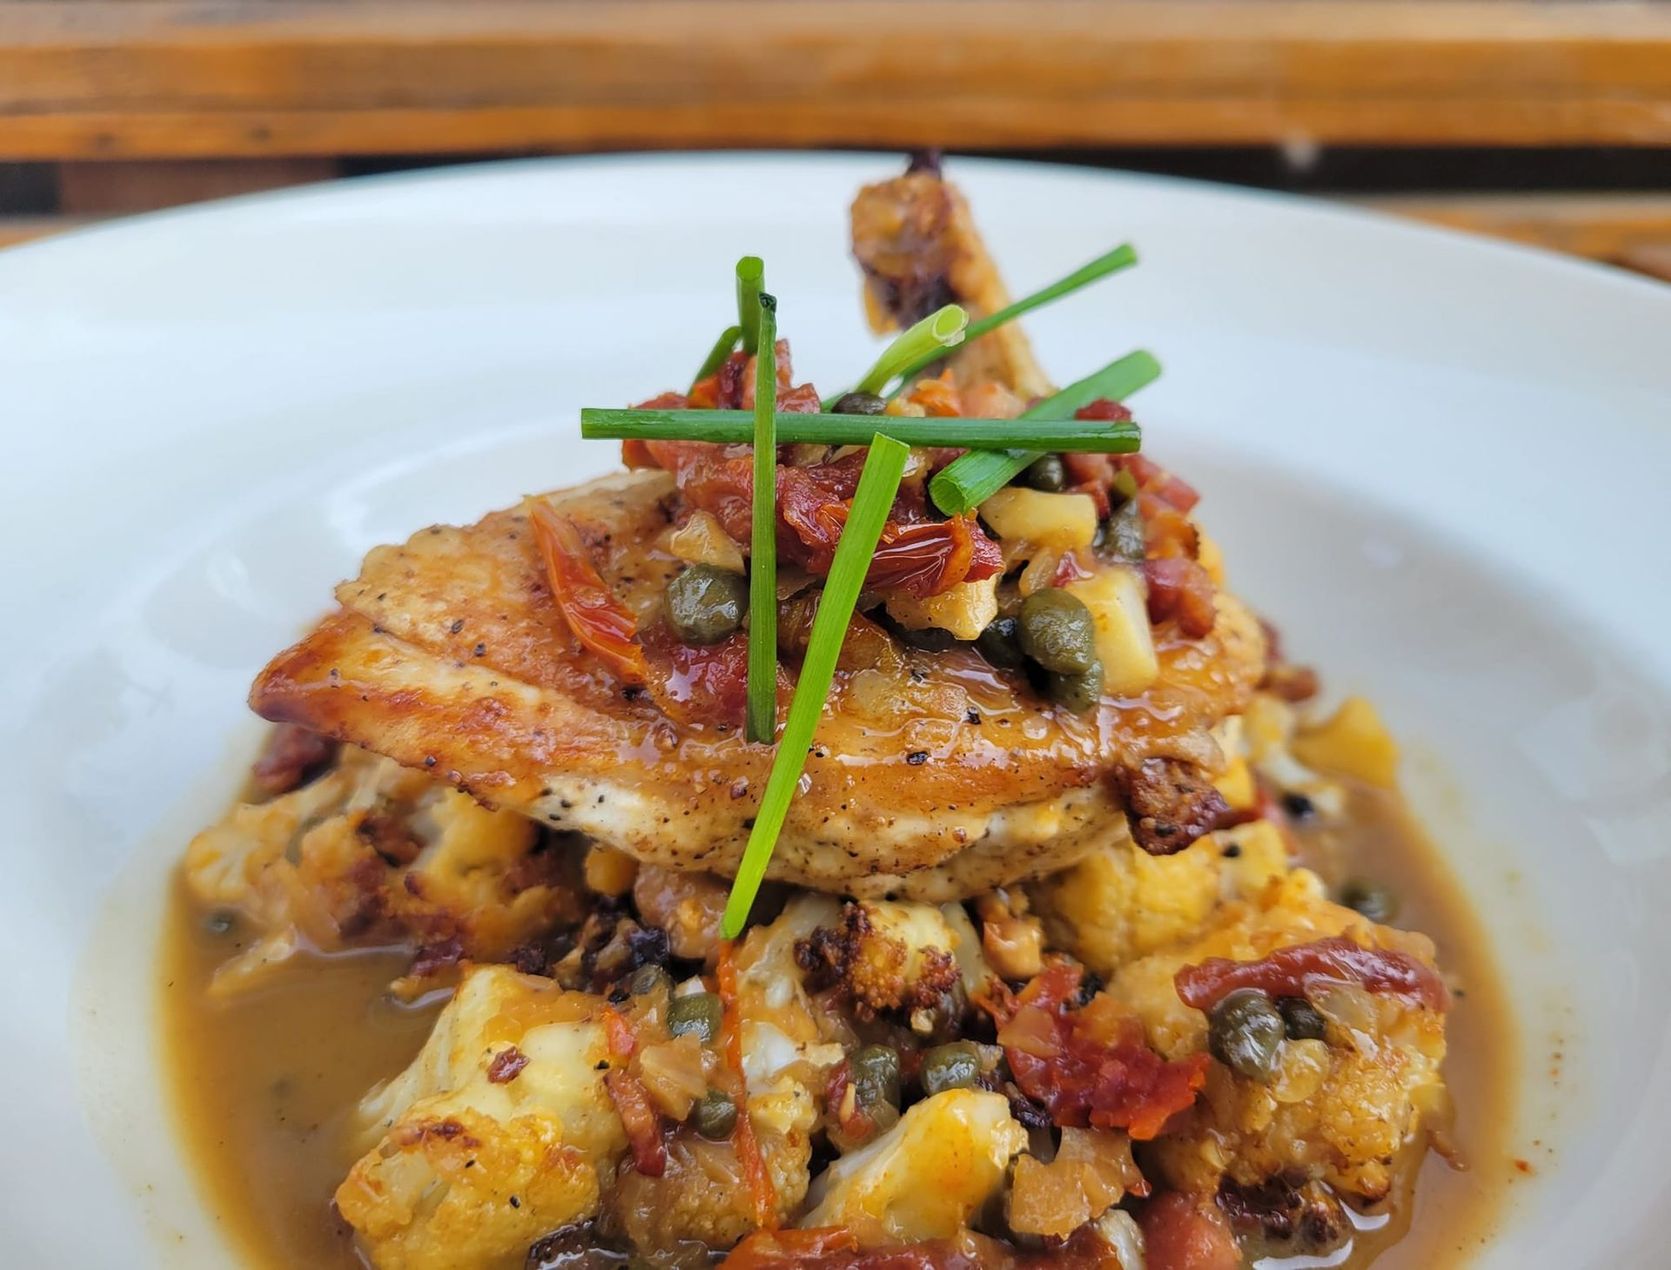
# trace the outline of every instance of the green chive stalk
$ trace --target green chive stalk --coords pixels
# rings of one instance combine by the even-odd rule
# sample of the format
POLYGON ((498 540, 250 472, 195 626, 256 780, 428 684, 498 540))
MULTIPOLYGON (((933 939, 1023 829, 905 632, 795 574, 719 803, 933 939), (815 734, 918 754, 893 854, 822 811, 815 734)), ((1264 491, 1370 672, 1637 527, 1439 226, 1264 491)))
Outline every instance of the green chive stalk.
POLYGON ((824 586, 780 743, 723 916, 722 934, 735 939, 742 931, 759 890, 801 776, 832 682, 837 660, 865 578, 899 486, 910 448, 892 437, 875 434, 824 586))
POLYGON ((763 262, 759 257, 745 256, 736 264, 736 282, 738 313, 738 322, 745 351, 752 355, 757 352, 760 321, 760 297, 763 286, 763 262))
MULTIPOLYGON (((997 450, 1024 449, 1048 452, 1078 451, 1128 453, 1139 449, 1140 431, 1136 422, 1065 419, 990 419, 955 417, 889 417, 884 421, 891 435, 911 446, 997 450)), ((586 407, 581 410, 581 436, 586 439, 678 439, 733 444, 749 444, 754 437, 755 415, 751 410, 619 409, 586 407)), ((819 413, 778 413, 775 432, 779 444, 868 445, 879 420, 874 416, 819 413)))
MULTIPOLYGON (((971 450, 934 475, 929 484, 930 497, 939 509, 950 516, 967 513, 1005 485, 1047 450, 971 450)), ((1021 420, 1069 420, 1083 406, 1102 398, 1120 400, 1157 379, 1162 370, 1157 360, 1146 351, 1139 350, 1119 359, 1040 402, 1023 413, 1021 420)))
MULTIPOLYGON (((1134 248, 1128 244, 1123 244, 1082 266, 1068 275, 991 314, 971 321, 965 333, 966 341, 972 341, 1025 314, 1063 297, 1113 273, 1136 264, 1137 256, 1134 248)), ((931 353, 900 371, 900 382, 888 396, 896 396, 907 388, 915 377, 940 357, 940 353, 931 353)))
POLYGON ((776 470, 776 299, 762 292, 755 298, 758 311, 753 453, 752 529, 749 580, 750 605, 747 650, 747 691, 746 736, 752 742, 771 743, 776 729, 777 635, 775 474, 776 470))
POLYGON ((741 326, 731 326, 726 329, 715 342, 692 381, 693 386, 715 373, 735 349, 742 334, 741 326))

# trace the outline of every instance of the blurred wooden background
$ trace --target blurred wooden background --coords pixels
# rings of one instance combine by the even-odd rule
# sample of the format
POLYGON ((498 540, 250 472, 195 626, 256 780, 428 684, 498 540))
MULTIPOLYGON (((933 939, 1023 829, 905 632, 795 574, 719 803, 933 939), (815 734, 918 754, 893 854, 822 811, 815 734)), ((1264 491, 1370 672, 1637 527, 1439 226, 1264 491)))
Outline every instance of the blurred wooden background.
POLYGON ((927 0, 772 3, 768 0, 462 0, 456 4, 383 0, 0 0, 0 244, 105 216, 280 185, 463 159, 615 149, 939 145, 955 151, 1017 153, 1234 180, 1372 202, 1423 218, 1534 242, 1671 277, 1671 5, 1642 0, 927 0))

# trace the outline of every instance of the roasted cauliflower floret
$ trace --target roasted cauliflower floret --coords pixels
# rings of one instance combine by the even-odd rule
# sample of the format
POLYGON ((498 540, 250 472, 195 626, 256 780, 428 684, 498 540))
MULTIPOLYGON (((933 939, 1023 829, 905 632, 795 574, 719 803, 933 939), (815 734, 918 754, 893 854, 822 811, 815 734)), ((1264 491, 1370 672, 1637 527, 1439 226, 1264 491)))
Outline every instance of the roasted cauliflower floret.
POLYGON ((336 1203, 372 1264, 382 1267, 520 1266, 530 1243, 549 1230, 597 1216, 602 1188, 626 1149, 626 1136, 603 1082, 610 1060, 604 1026, 596 1020, 604 1002, 498 965, 468 970, 420 1055, 400 1076, 367 1096, 360 1108, 361 1133, 374 1141, 336 1192, 336 1203))
POLYGON ((961 978, 955 951, 959 940, 939 908, 921 903, 875 901, 846 903, 839 924, 821 926, 796 945, 796 959, 818 987, 837 987, 862 1016, 896 1009, 907 1012, 933 1008, 961 978))
MULTIPOLYGON (((1445 1052, 1444 1014, 1390 995, 1376 995, 1354 984, 1338 984, 1314 994, 1313 1003, 1328 1021, 1326 1038, 1283 1041, 1279 1069, 1269 1083, 1254 1081, 1214 1063, 1201 1098, 1183 1126, 1155 1142, 1156 1156, 1168 1183, 1195 1193, 1213 1193, 1223 1178, 1248 1188, 1274 1178, 1319 1179, 1343 1192, 1373 1200, 1385 1196, 1392 1183, 1394 1157, 1416 1139, 1426 1116, 1444 1106, 1446 1094, 1439 1068, 1445 1052)), ((1434 950, 1425 936, 1374 926, 1355 912, 1327 901, 1318 877, 1298 868, 1249 901, 1226 904, 1212 927, 1190 943, 1131 962, 1114 979, 1113 990, 1141 1016, 1153 1045, 1170 1059, 1207 1049, 1208 1016, 1181 1001, 1174 978, 1179 970, 1214 957, 1249 963, 1280 949, 1343 934, 1362 946, 1394 949, 1432 967, 1434 950)))
POLYGON ((948 1238, 957 1234, 1002 1185, 1011 1159, 1027 1145, 1026 1131, 1012 1118, 1007 1100, 997 1093, 960 1089, 941 1092, 911 1107, 894 1127, 871 1144, 834 1162, 820 1178, 812 1209, 799 1224, 806 1227, 838 1226, 850 1229, 865 1246, 948 1238))
POLYGON ((549 1230, 597 1211, 600 1181, 592 1162, 565 1141, 559 1120, 543 1116, 520 1116, 505 1124, 466 1109, 402 1119, 378 1149, 358 1163, 336 1193, 337 1208, 355 1231, 361 1247, 378 1270, 449 1270, 453 1267, 514 1270, 523 1266, 528 1246, 549 1230))
POLYGON ((268 802, 236 805, 220 823, 199 834, 187 848, 185 882, 198 903, 235 913, 259 933, 259 940, 216 974, 216 991, 229 992, 255 984, 260 969, 280 961, 302 943, 325 951, 402 939, 432 945, 456 940, 458 955, 478 960, 502 959, 520 943, 559 920, 578 917, 578 891, 565 874, 563 852, 544 849, 539 828, 516 813, 492 811, 452 788, 365 752, 349 749, 320 778, 268 802))
POLYGON ((1054 947, 1064 948, 1103 976, 1111 976, 1126 962, 1198 935, 1221 901, 1257 894, 1269 880, 1284 873, 1288 866, 1287 848, 1278 829, 1268 821, 1257 821, 1204 836, 1182 851, 1166 856, 1152 856, 1127 840, 1097 850, 1080 863, 1029 888, 1054 947))

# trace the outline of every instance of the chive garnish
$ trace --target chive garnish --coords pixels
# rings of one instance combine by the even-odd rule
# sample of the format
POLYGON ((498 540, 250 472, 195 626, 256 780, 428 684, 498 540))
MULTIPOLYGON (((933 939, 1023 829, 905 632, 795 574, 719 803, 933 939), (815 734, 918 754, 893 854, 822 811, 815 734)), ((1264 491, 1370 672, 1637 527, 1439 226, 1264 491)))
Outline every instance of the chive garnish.
MULTIPOLYGON (((859 381, 853 391, 877 395, 899 375, 913 373, 909 368, 925 366, 944 356, 946 350, 963 342, 969 316, 961 306, 948 304, 916 323, 892 341, 871 368, 859 381)), ((826 409, 833 407, 843 394, 836 394, 823 403, 826 409)))
POLYGON ((738 260, 736 267, 736 281, 738 312, 738 319, 744 350, 752 355, 757 351, 760 314, 759 298, 763 287, 763 262, 759 257, 746 256, 738 260))
POLYGON ((813 736, 827 698, 845 635, 883 528, 889 514, 910 449, 897 439, 875 434, 821 596, 799 677, 776 754, 724 914, 721 930, 727 939, 740 935, 764 876, 788 809, 796 791, 813 736))
POLYGON ((775 473, 776 469, 776 299, 767 293, 758 293, 755 301, 758 312, 753 451, 752 527, 749 579, 750 604, 747 649, 747 693, 746 736, 751 741, 771 743, 776 727, 777 622, 775 473))
MULTIPOLYGON (((884 421, 891 435, 909 445, 990 450, 1028 449, 1049 452, 1078 451, 1125 453, 1139 449, 1140 430, 1135 422, 1067 419, 976 419, 957 417, 889 417, 884 421)), ((587 439, 682 439, 746 445, 754 436, 754 414, 750 411, 586 408, 581 411, 581 436, 587 439)), ((775 431, 779 444, 867 445, 879 421, 875 416, 836 414, 778 413, 775 431)))
MULTIPOLYGON (((939 472, 930 480, 929 491, 935 505, 949 516, 970 511, 1010 481, 1041 454, 1037 450, 985 449, 967 452, 939 472)), ((1021 420, 1068 420, 1082 407, 1101 398, 1120 400, 1153 381, 1162 371, 1157 359, 1141 349, 1119 359, 1034 405, 1021 416, 1021 420)))
POLYGON ((735 349, 742 333, 741 326, 731 326, 726 329, 716 341, 692 381, 693 386, 715 373, 735 349))
MULTIPOLYGON (((993 313, 970 322, 965 332, 965 341, 972 341, 1014 319, 1137 262, 1136 252, 1130 244, 1123 244, 1082 266, 1068 275, 993 313)), ((915 363, 902 370, 900 382, 889 396, 896 396, 907 388, 915 377, 944 354, 931 352, 915 363)))

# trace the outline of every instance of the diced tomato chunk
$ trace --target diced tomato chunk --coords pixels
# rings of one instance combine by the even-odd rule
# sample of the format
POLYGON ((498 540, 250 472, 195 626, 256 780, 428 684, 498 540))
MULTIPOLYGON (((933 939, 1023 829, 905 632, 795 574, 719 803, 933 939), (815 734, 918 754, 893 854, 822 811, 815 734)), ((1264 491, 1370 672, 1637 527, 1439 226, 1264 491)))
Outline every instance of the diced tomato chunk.
POLYGON ((1213 584, 1205 569, 1194 560, 1181 557, 1146 560, 1144 571, 1148 587, 1148 610, 1151 621, 1158 624, 1176 617, 1181 632, 1191 638, 1202 638, 1212 631, 1216 618, 1213 584))
POLYGON ((1130 409, 1123 404, 1108 398, 1099 398, 1080 408, 1075 415, 1075 419, 1098 421, 1128 421, 1133 417, 1130 409))

